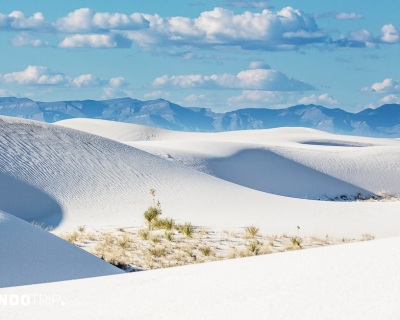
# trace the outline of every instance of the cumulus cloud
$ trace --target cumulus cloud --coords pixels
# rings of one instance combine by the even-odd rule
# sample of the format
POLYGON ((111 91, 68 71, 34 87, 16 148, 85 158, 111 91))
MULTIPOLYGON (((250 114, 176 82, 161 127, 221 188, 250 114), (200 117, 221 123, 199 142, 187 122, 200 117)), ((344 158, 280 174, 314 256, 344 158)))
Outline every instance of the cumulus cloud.
MULTIPOLYGON (((311 44, 330 45, 341 47, 354 47, 358 48, 373 47, 379 44, 391 44, 400 42, 400 32, 393 24, 386 24, 381 29, 381 35, 375 38, 370 31, 364 29, 353 31, 337 40, 332 39, 325 30, 321 29, 317 24, 314 17, 330 16, 340 20, 359 19, 363 16, 354 12, 348 13, 334 13, 309 15, 291 7, 286 7, 278 11, 272 11, 266 1, 226 1, 222 4, 243 8, 261 9, 261 13, 248 11, 238 14, 229 9, 218 7, 210 11, 203 11, 196 19, 182 16, 162 17, 156 14, 134 13, 130 14, 102 12, 98 12, 89 8, 81 8, 69 13, 53 22, 46 21, 42 13, 38 12, 31 16, 27 17, 21 11, 15 11, 7 15, 0 13, 0 30, 23 31, 38 34, 56 34, 65 37, 59 44, 59 48, 123 48, 130 47, 132 43, 145 47, 169 47, 167 46, 201 48, 206 49, 226 46, 240 48, 246 50, 263 50, 267 51, 294 50, 311 44)), ((40 46, 46 44, 42 39, 32 40, 16 37, 11 43, 17 46, 27 45, 40 46)), ((195 56, 187 54, 188 59, 195 56)))
POLYGON ((119 13, 97 12, 88 8, 81 8, 70 13, 65 17, 58 19, 55 24, 58 31, 62 33, 94 33, 98 32, 103 33, 104 31, 117 30, 135 30, 148 27, 149 23, 140 13, 135 13, 128 15, 119 13))
POLYGON ((400 93, 400 86, 399 81, 391 79, 392 78, 389 78, 385 79, 381 82, 374 83, 371 87, 363 87, 360 91, 366 92, 387 93, 400 93))
POLYGON ((166 75, 156 78, 152 83, 153 88, 163 88, 186 89, 191 88, 214 89, 240 89, 253 90, 276 91, 295 91, 314 90, 314 87, 302 81, 289 77, 282 73, 271 69, 253 69, 241 71, 236 75, 226 73, 224 74, 215 74, 208 76, 198 75, 182 75, 170 76, 166 75))
POLYGON ((245 90, 239 95, 228 98, 227 102, 229 106, 234 107, 241 108, 256 107, 277 108, 286 107, 290 98, 288 95, 281 92, 268 91, 252 90, 245 90))
POLYGON ((58 47, 63 48, 127 48, 131 46, 131 41, 119 35, 113 34, 76 34, 78 35, 73 35, 65 38, 61 43, 59 43, 58 47))
POLYGON ((0 80, 5 83, 15 84, 22 85, 60 85, 69 82, 66 76, 60 73, 55 72, 50 69, 46 67, 40 66, 28 66, 25 70, 6 74, 0 74, 0 80))
POLYGON ((38 12, 27 18, 21 11, 14 11, 7 15, 0 12, 0 29, 7 30, 26 31, 47 32, 54 31, 54 28, 52 24, 46 21, 42 13, 38 12))
POLYGON ((325 93, 318 96, 316 94, 312 94, 311 96, 301 98, 298 101, 299 104, 306 104, 304 105, 312 104, 316 105, 318 104, 331 105, 335 105, 340 104, 340 102, 329 95, 330 94, 325 93))
POLYGON ((25 70, 4 74, 0 74, 0 83, 9 84, 14 84, 24 86, 59 86, 80 88, 87 87, 102 87, 109 86, 113 88, 119 88, 126 85, 125 79, 121 77, 108 79, 103 79, 90 74, 85 74, 74 77, 68 76, 60 72, 57 72, 47 67, 41 66, 28 66, 25 70))
POLYGON ((293 50, 302 45, 321 42, 325 42, 326 36, 325 32, 319 29, 313 18, 291 7, 286 7, 279 11, 273 12, 265 9, 260 13, 245 12, 241 14, 236 14, 230 10, 222 8, 215 8, 211 11, 202 12, 198 18, 175 17, 163 18, 157 15, 143 15, 150 23, 150 29, 126 32, 127 37, 143 46, 149 46, 157 44, 168 45, 191 45, 195 47, 226 46, 236 46, 244 49, 277 50, 293 50))
POLYGON ((381 30, 382 35, 381 38, 380 38, 383 43, 388 43, 390 44, 399 42, 400 37, 400 33, 398 29, 394 26, 391 24, 387 24, 382 27, 381 30))
POLYGON ((379 103, 380 105, 385 104, 400 104, 400 97, 396 95, 392 94, 386 96, 380 100, 379 99, 379 103))
POLYGON ((154 91, 146 93, 142 96, 146 99, 151 99, 168 98, 170 95, 170 93, 168 92, 157 90, 158 91, 154 91))
POLYGON ((23 46, 42 47, 46 47, 50 44, 48 42, 40 40, 41 39, 30 39, 27 33, 21 33, 16 35, 15 35, 13 39, 11 40, 11 44, 14 46, 23 46))

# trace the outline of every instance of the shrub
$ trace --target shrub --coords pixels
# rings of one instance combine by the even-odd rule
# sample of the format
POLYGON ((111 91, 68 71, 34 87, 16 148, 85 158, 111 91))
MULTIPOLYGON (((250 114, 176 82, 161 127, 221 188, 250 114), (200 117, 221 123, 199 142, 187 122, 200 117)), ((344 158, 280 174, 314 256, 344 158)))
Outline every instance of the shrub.
POLYGON ((161 257, 166 255, 166 251, 165 248, 161 247, 156 247, 154 248, 148 249, 151 255, 155 257, 161 257))
POLYGON ((290 239, 294 247, 295 246, 301 247, 302 239, 298 237, 291 237, 291 239, 290 239))
POLYGON ((211 247, 207 246, 203 246, 205 247, 200 247, 199 250, 204 256, 209 256, 214 255, 214 252, 211 247))
POLYGON ((192 237, 195 230, 195 229, 190 222, 187 222, 183 225, 179 226, 179 229, 182 233, 188 237, 192 237))
POLYGON ((173 235, 175 235, 171 232, 166 232, 165 235, 165 239, 169 241, 173 241, 173 235))
POLYGON ((259 243, 256 241, 254 241, 250 243, 247 247, 248 251, 254 255, 258 255, 260 248, 259 243))
POLYGON ((251 237, 254 237, 258 235, 259 229, 254 226, 249 226, 251 227, 246 227, 245 230, 247 235, 251 237))
POLYGON ((140 230, 138 233, 138 235, 140 238, 144 240, 148 240, 150 235, 150 233, 146 230, 140 230))
POLYGON ((144 212, 144 216, 146 220, 149 225, 149 227, 157 220, 158 216, 162 214, 161 210, 159 207, 151 206, 144 212))
POLYGON ((124 249, 126 249, 130 247, 130 239, 128 235, 129 234, 122 234, 124 235, 120 238, 119 238, 117 242, 120 247, 124 249))
POLYGON ((175 221, 172 219, 164 218, 166 219, 160 219, 155 221, 153 225, 155 228, 160 229, 172 230, 175 226, 175 221))

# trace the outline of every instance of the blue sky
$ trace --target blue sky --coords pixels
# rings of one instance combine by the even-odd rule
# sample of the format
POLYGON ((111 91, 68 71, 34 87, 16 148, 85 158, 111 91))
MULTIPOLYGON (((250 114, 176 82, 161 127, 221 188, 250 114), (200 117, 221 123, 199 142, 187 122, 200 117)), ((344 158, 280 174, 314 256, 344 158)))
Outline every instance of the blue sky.
POLYGON ((0 6, 0 43, 2 55, 0 62, 0 96, 17 96, 42 101, 85 99, 106 99, 127 96, 142 100, 164 98, 184 106, 210 107, 217 112, 249 107, 281 108, 298 104, 314 103, 328 107, 338 107, 353 112, 387 103, 400 103, 400 15, 400 2, 386 0, 376 1, 323 1, 319 0, 223 1, 199 0, 173 2, 156 0, 142 2, 121 0, 106 1, 82 0, 59 1, 41 0, 36 1, 14 0, 0 6))

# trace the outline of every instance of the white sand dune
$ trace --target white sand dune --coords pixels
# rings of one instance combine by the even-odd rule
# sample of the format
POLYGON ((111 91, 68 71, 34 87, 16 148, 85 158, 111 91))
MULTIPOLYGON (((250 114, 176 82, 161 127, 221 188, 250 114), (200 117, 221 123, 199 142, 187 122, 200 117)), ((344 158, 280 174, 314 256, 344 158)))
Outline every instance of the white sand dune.
MULTIPOLYGON (((305 235, 359 237, 364 233, 370 233, 377 237, 398 236, 400 228, 399 203, 336 203, 283 197, 241 186, 199 171, 177 161, 170 161, 115 141, 64 127, 25 120, 0 117, 0 173, 16 182, 12 186, 2 183, 1 190, 7 190, 8 194, 19 194, 19 201, 10 202, 8 198, 0 194, 0 209, 7 205, 8 212, 28 221, 35 220, 68 230, 79 225, 109 225, 138 226, 143 224, 143 212, 151 202, 148 190, 154 187, 162 204, 165 216, 172 217, 179 222, 190 221, 196 225, 220 228, 244 227, 255 223, 263 232, 276 233, 294 233, 298 224, 305 235), (40 193, 39 197, 32 200, 32 192, 40 193), (42 202, 48 204, 40 210, 42 202)), ((318 182, 317 187, 331 189, 335 186, 351 191, 349 182, 327 176, 324 172, 311 172, 315 179, 307 183, 307 176, 311 170, 287 158, 288 172, 296 175, 294 180, 290 173, 279 187, 283 191, 285 186, 295 194, 301 186, 308 186, 311 193, 315 181, 326 179, 326 184, 318 182), (308 170, 296 172, 296 168, 308 170)), ((237 154, 237 150, 253 148, 254 144, 242 142, 225 143, 211 140, 215 135, 207 134, 210 143, 207 152, 211 155, 215 153, 237 154)), ((216 171, 222 173, 227 169, 240 172, 229 179, 244 179, 240 173, 246 166, 237 161, 229 166, 215 165, 216 171)), ((272 165, 278 168, 283 157, 263 150, 259 153, 272 159, 272 165)), ((387 146, 375 148, 391 148, 392 162, 394 164, 398 150, 391 140, 384 140, 387 146)), ((257 132, 240 133, 234 135, 256 140, 257 132)), ((275 180, 275 184, 260 184, 259 189, 265 191, 281 182, 275 180)), ((270 171, 262 168, 259 163, 261 182, 270 171)), ((400 185, 397 175, 390 178, 396 188, 400 185)), ((207 148, 207 142, 200 140, 196 142, 207 148)), ((190 150, 185 153, 188 157, 196 158, 190 150)), ((386 166, 393 175, 394 166, 386 166)), ((384 172, 384 168, 376 167, 376 172, 384 172)), ((283 129, 282 140, 289 134, 283 129)), ((307 144, 306 148, 323 148, 307 144)), ((280 171, 277 178, 285 174, 285 170, 280 171)), ((375 163, 373 159, 369 163, 372 169, 375 163)), ((220 136, 232 137, 228 132, 220 136)), ((327 167, 334 166, 335 162, 331 161, 327 167)), ((253 177, 258 174, 253 172, 248 174, 253 177)), ((113 124, 116 131, 120 124, 113 124)), ((134 126, 139 132, 143 127, 134 126)), ((381 140, 372 139, 375 144, 381 140)), ((374 178, 380 179, 377 173, 374 178)))
POLYGON ((0 288, 5 287, 26 285, 40 283, 75 279, 118 274, 122 273, 119 269, 63 240, 41 229, 4 212, 0 212, 0 288))
MULTIPOLYGON (((400 202, 339 202, 310 200, 320 197, 384 190, 393 194, 400 193, 399 169, 400 141, 396 140, 338 136, 307 129, 296 128, 218 133, 181 133, 134 125, 84 119, 69 120, 54 125, 0 116, 0 209, 28 221, 36 221, 55 226, 58 230, 74 228, 79 225, 116 226, 143 225, 143 210, 152 203, 147 190, 155 188, 165 216, 172 217, 179 222, 190 221, 195 225, 226 229, 254 225, 271 234, 296 233, 299 224, 302 236, 360 237, 364 232, 383 239, 400 235, 400 202)), ((12 319, 71 319, 236 319, 240 318, 293 319, 400 319, 400 237, 396 238, 196 265, 136 273, 84 279, 78 278, 121 273, 117 269, 32 225, 10 215, 0 213, 0 286, 34 285, 0 289, 1 318, 12 319), (16 301, 15 306, 3 306, 16 301)))
POLYGON ((398 165, 400 158, 400 142, 390 139, 378 139, 335 135, 311 129, 299 128, 282 128, 266 130, 241 131, 218 133, 193 133, 177 132, 135 125, 100 120, 72 119, 59 122, 60 125, 88 132, 119 141, 172 161, 182 163, 189 167, 237 184, 258 190, 285 196, 312 199, 324 199, 344 194, 353 195, 359 193, 377 193, 383 191, 396 195, 400 193, 400 169, 398 165))
POLYGON ((28 306, 21 307, 2 307, 2 315, 7 319, 52 319, 56 313, 58 319, 288 319, 292 320, 297 319, 344 319, 354 320, 383 319, 394 320, 400 318, 400 238, 389 239, 263 256, 143 272, 133 274, 112 276, 14 288, 0 289, 0 296, 27 296, 32 297, 28 306), (32 298, 37 294, 48 296, 56 295, 47 305, 32 298))

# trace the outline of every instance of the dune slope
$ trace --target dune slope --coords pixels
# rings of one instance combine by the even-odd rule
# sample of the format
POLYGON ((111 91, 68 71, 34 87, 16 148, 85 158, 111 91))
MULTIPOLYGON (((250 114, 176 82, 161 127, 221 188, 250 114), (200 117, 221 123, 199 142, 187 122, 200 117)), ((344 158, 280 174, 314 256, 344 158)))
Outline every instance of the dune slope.
POLYGON ((123 273, 119 269, 63 240, 47 232, 36 226, 32 225, 4 212, 0 212, 0 287, 6 287, 75 279, 118 274, 123 273))
POLYGON ((25 308, 4 307, 1 314, 8 318, 25 318, 28 314, 30 318, 51 319, 56 312, 59 319, 124 319, 244 319, 347 319, 351 320, 384 319, 398 319, 400 315, 400 280, 398 271, 400 267, 400 238, 394 238, 368 242, 248 258, 150 271, 133 274, 88 279, 0 290, 0 294, 34 295, 38 293, 47 294, 57 293, 59 299, 51 305, 45 307, 33 302, 25 308))

